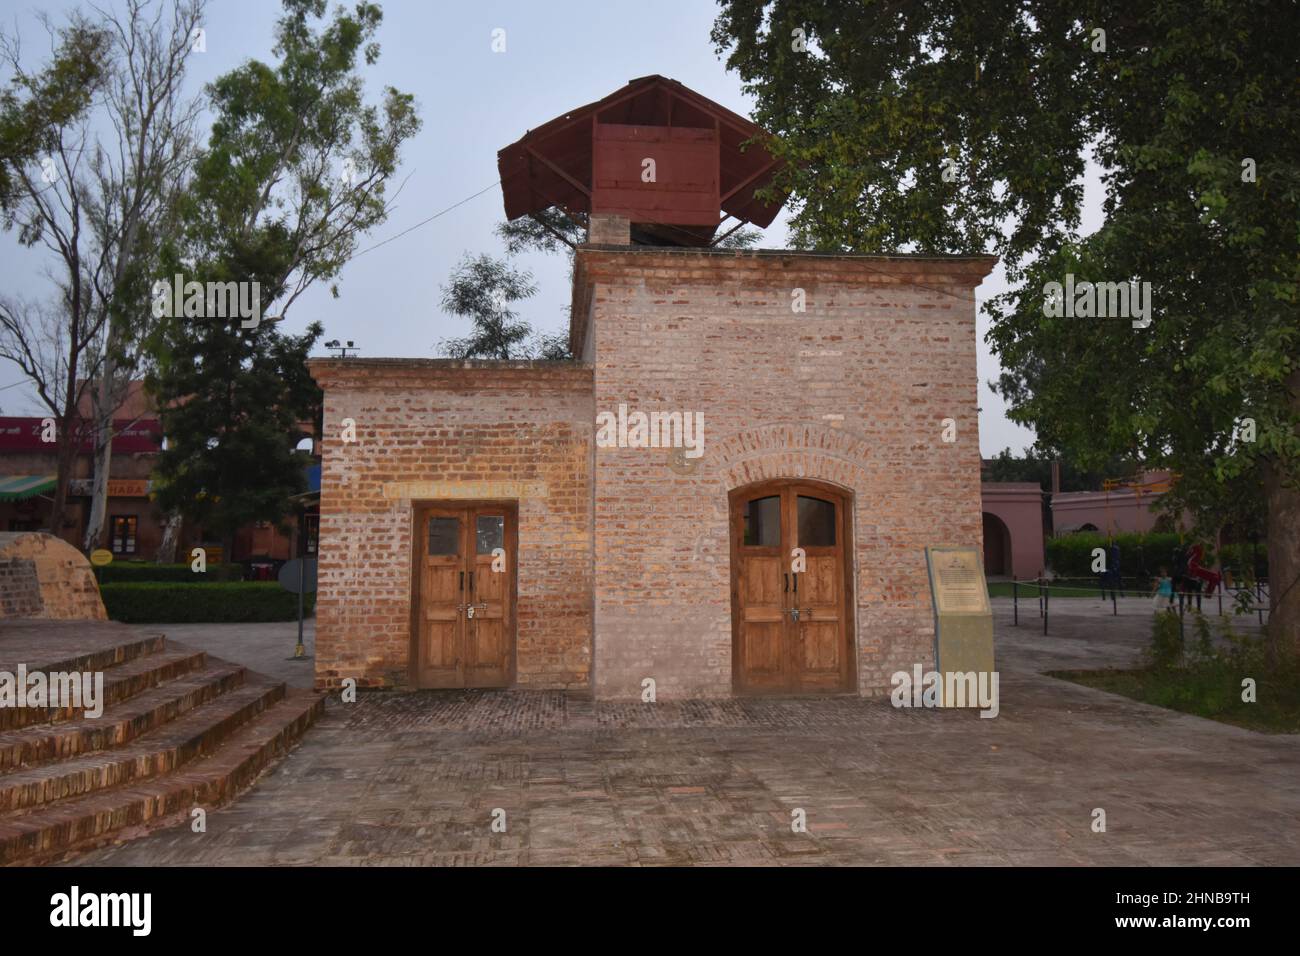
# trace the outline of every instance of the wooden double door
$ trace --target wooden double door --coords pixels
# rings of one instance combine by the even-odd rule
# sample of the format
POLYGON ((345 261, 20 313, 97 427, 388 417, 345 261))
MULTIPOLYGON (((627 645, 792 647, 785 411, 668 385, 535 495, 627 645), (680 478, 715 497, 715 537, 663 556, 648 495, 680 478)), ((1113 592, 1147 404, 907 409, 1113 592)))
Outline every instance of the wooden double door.
POLYGON ((425 506, 415 509, 415 526, 412 619, 414 684, 427 688, 504 687, 514 682, 517 512, 513 504, 469 503, 425 506))
POLYGON ((733 682, 737 693, 836 693, 853 689, 852 587, 847 560, 849 535, 848 499, 842 493, 817 483, 784 481, 763 483, 734 491, 730 494, 733 646, 733 682))

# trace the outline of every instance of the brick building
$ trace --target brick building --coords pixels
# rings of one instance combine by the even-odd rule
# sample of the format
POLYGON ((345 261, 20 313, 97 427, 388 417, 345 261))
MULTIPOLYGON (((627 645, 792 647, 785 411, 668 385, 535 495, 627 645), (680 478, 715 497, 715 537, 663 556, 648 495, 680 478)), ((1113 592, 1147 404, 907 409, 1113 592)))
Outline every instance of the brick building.
POLYGON ((769 180, 773 164, 764 149, 739 149, 762 130, 672 81, 650 76, 531 132, 500 154, 508 217, 556 205, 590 214, 589 241, 575 250, 570 363, 333 358, 310 363, 325 396, 316 661, 318 684, 409 687, 504 686, 581 688, 608 699, 641 696, 652 679, 657 697, 676 698, 752 693, 887 692, 891 672, 933 662, 934 625, 923 549, 927 545, 981 545, 974 288, 994 265, 991 257, 874 256, 711 248, 720 213, 767 226, 778 211, 752 194, 769 180), (637 179, 641 155, 656 159, 657 180, 637 179))

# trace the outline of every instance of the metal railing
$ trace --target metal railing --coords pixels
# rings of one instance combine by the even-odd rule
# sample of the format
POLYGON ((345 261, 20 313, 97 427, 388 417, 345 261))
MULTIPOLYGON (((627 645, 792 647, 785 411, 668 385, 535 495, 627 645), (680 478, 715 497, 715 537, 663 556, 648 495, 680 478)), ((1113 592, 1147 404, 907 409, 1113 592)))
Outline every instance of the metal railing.
MULTIPOLYGON (((1013 625, 1019 627, 1019 590, 1024 586, 1031 597, 1036 597, 1044 635, 1048 634, 1050 614, 1050 599, 1052 590, 1077 592, 1081 594, 1092 593, 1098 589, 1091 587, 1075 587, 1057 584, 1045 578, 1020 581, 1012 579, 1013 625)), ((1226 591, 1235 595, 1250 594, 1252 608, 1245 611, 1229 608, 1234 615, 1256 613, 1260 627, 1264 627, 1269 598, 1267 581, 1259 580, 1248 586, 1229 587, 1223 584, 1216 588, 1219 616, 1224 614, 1223 596, 1226 591)), ((1194 599, 1196 612, 1202 613, 1202 592, 1180 588, 1170 596, 1168 610, 1173 610, 1175 596, 1177 600, 1177 612, 1182 630, 1185 611, 1191 609, 1194 599)), ((1122 583, 1119 588, 1103 585, 1099 591, 1104 601, 1109 593, 1113 616, 1118 616, 1118 594, 1124 589, 1122 583)), ((1240 603, 1234 597, 1230 602, 1234 605, 1240 603)), ((1146 597, 1138 592, 1137 597, 1146 597)))

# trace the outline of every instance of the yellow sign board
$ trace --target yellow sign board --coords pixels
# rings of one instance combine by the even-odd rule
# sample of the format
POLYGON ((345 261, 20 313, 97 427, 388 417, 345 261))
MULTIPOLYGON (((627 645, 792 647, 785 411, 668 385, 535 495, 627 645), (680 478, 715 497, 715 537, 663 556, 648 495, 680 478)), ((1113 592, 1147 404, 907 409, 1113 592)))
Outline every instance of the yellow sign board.
POLYGON ((149 490, 149 480, 125 479, 110 479, 107 484, 107 492, 109 497, 147 497, 149 490))
MULTIPOLYGON (((993 621, 980 552, 975 547, 926 547, 926 557, 935 617, 935 670, 940 674, 992 674, 994 670, 993 621)), ((952 706, 954 702, 943 700, 944 706, 952 706)))
POLYGON ((991 613, 987 588, 978 551, 973 548, 932 548, 927 548, 927 560, 930 571, 931 585, 937 614, 970 613, 991 613))
POLYGON ((104 549, 97 549, 92 551, 89 557, 90 562, 96 566, 105 566, 109 564, 113 561, 113 556, 112 552, 104 549))

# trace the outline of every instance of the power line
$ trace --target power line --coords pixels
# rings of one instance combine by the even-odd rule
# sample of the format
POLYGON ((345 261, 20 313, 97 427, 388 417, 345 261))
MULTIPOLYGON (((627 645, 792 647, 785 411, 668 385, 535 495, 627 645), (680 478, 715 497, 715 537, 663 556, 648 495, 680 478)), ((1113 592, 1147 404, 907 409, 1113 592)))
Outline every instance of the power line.
POLYGON ((427 224, 501 184, 500 179, 487 187, 438 212, 416 224, 374 245, 360 251, 349 257, 348 262, 401 237, 427 224))

